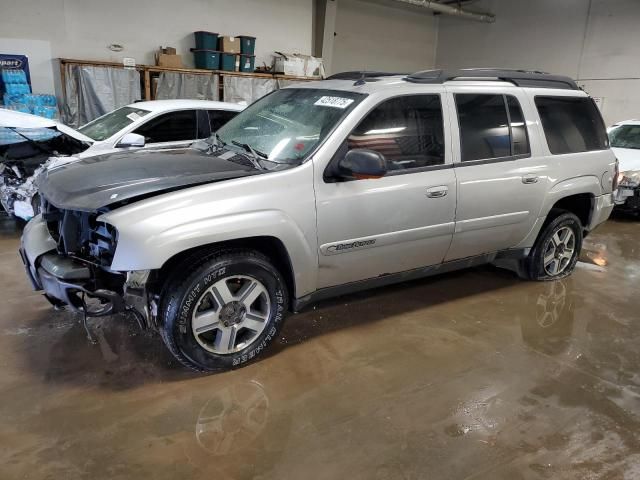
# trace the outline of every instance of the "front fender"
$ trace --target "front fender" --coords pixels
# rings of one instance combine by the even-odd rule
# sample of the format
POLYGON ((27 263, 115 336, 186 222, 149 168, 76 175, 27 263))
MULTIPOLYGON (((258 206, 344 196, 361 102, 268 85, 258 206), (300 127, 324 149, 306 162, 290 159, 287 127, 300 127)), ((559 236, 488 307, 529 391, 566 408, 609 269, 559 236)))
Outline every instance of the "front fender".
POLYGON ((111 269, 116 271, 153 270, 161 268, 170 258, 189 249, 226 241, 265 236, 277 238, 286 248, 293 269, 296 294, 301 296, 315 290, 317 278, 317 246, 314 192, 312 188, 313 172, 311 163, 286 170, 202 185, 163 194, 131 203, 101 215, 98 220, 112 224, 118 231, 117 245, 111 269))
POLYGON ((236 214, 210 217, 197 220, 176 223, 169 221, 166 225, 154 230, 149 228, 150 224, 163 225, 162 218, 150 218, 144 222, 136 224, 114 221, 107 214, 100 219, 115 226, 118 231, 118 242, 111 268, 116 271, 151 270, 160 268, 173 256, 192 248, 225 241, 262 236, 270 236, 279 239, 287 249, 293 269, 297 292, 301 295, 311 292, 315 285, 315 272, 317 259, 303 232, 296 223, 283 212, 275 210, 260 210, 236 214))

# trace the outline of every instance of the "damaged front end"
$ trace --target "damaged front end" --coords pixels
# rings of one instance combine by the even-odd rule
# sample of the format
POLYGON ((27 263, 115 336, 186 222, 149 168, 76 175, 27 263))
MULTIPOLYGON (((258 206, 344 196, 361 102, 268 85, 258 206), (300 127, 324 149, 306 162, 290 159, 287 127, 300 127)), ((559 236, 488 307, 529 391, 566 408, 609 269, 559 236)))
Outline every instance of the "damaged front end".
MULTIPOLYGON (((44 119, 26 119, 27 123, 35 123, 35 128, 18 128, 10 125, 11 119, 3 119, 10 124, 0 126, 0 203, 6 212, 28 221, 37 214, 39 202, 37 196, 36 177, 56 163, 64 159, 70 159, 89 148, 89 144, 60 131, 55 126, 39 127, 38 123, 48 124, 44 119)), ((14 123, 26 121, 21 116, 14 123)))
POLYGON ((634 171, 632 172, 622 172, 619 176, 617 189, 614 193, 615 210, 622 212, 636 214, 640 213, 640 171, 634 171))
POLYGON ((23 168, 20 165, 0 163, 0 203, 6 212, 28 221, 38 213, 39 207, 38 191, 35 181, 36 177, 47 168, 56 159, 50 158, 30 174, 23 168))
POLYGON ((117 232, 114 227, 97 219, 102 212, 96 213, 58 209, 43 199, 41 204, 42 214, 31 221, 24 230, 21 249, 21 255, 29 277, 35 289, 43 291, 47 299, 56 307, 67 306, 90 317, 99 317, 124 312, 132 313, 142 328, 155 327, 154 303, 149 287, 153 282, 153 271, 116 272, 110 269, 117 243, 117 232))

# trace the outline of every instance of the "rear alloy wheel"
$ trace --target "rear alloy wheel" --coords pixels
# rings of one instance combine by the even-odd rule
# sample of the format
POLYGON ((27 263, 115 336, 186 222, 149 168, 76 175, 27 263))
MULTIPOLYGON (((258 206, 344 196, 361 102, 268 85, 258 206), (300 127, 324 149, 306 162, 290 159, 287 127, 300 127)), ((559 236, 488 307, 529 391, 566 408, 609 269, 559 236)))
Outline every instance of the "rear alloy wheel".
POLYGON ((183 364, 197 371, 222 371, 241 366, 257 358, 276 337, 287 309, 287 291, 282 276, 264 255, 252 250, 228 250, 208 254, 185 264, 183 271, 191 272, 187 276, 177 275, 165 290, 161 311, 162 322, 161 333, 165 343, 173 355, 183 364))
POLYGON ((574 255, 576 246, 575 236, 569 227, 562 227, 554 232, 551 237, 551 241, 547 243, 545 251, 543 255, 543 264, 546 273, 551 276, 556 276, 562 273, 569 265, 574 255))
POLYGON ((525 262, 526 272, 529 279, 541 281, 553 280, 565 277, 571 274, 578 260, 583 239, 582 226, 577 216, 569 212, 565 212, 558 215, 544 226, 534 246, 525 262))

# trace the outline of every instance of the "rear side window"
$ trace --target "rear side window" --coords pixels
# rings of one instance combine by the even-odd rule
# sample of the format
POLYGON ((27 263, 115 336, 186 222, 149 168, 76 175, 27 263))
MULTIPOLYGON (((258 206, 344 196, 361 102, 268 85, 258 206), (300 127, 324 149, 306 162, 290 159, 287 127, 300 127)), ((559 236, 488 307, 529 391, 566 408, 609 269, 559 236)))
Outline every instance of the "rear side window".
POLYGON ((215 110, 209 110, 208 113, 211 133, 215 133, 217 130, 234 117, 239 113, 235 111, 215 110))
POLYGON ((445 164, 445 156, 442 109, 439 95, 413 95, 393 98, 382 103, 372 110, 351 133, 346 141, 349 150, 362 148, 375 150, 385 156, 389 170, 405 170, 445 164))
POLYGON ((144 136, 147 143, 154 143, 178 141, 193 140, 197 138, 197 123, 195 110, 183 110, 164 114, 150 120, 141 126, 134 132, 144 136))
POLYGON ((549 149, 552 154, 559 154, 576 153, 604 149, 608 148, 608 140, 605 127, 600 114, 593 100, 587 97, 577 97, 535 96, 535 103, 539 113, 549 149))
POLYGON ((520 155, 526 155, 530 153, 525 120, 520 105, 515 97, 508 95, 482 94, 456 94, 455 98, 459 121, 462 161, 482 160, 504 158, 520 155))

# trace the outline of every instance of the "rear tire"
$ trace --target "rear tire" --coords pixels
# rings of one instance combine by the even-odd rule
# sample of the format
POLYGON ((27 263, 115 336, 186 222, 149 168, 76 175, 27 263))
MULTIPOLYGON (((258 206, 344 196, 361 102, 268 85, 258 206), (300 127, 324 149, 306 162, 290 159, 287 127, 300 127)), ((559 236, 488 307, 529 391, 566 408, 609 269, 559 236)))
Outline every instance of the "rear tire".
POLYGON ((185 366, 200 372, 219 372, 243 366, 260 356, 278 334, 288 305, 288 296, 283 277, 265 256, 256 251, 235 249, 210 253, 183 265, 183 269, 177 271, 165 289, 161 301, 161 335, 170 352, 185 366))
POLYGON ((578 217, 571 212, 562 212, 544 225, 529 256, 524 262, 524 272, 527 279, 538 281, 546 281, 555 280, 566 277, 572 273, 579 258, 583 239, 583 228, 578 217))

